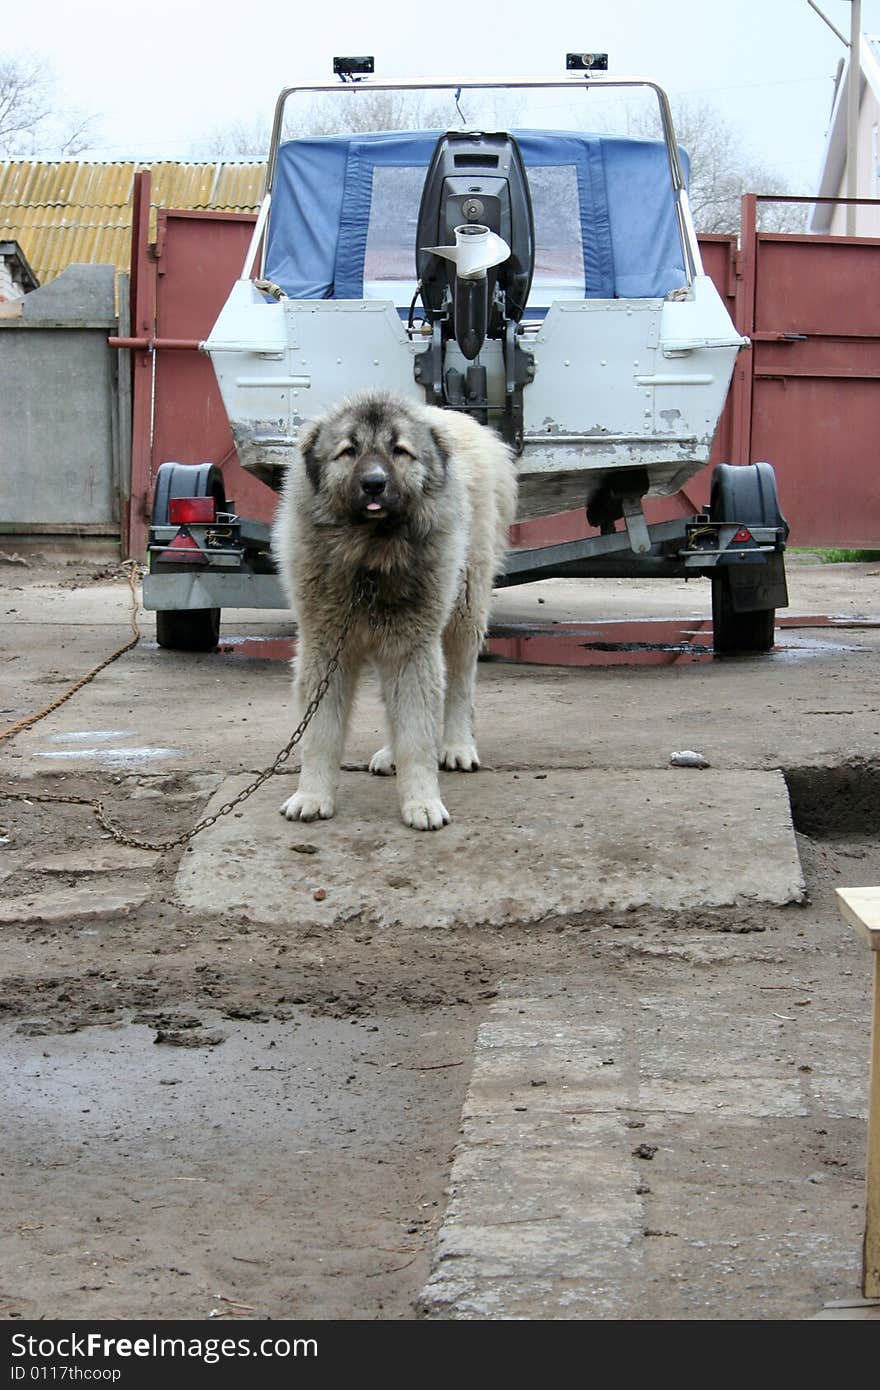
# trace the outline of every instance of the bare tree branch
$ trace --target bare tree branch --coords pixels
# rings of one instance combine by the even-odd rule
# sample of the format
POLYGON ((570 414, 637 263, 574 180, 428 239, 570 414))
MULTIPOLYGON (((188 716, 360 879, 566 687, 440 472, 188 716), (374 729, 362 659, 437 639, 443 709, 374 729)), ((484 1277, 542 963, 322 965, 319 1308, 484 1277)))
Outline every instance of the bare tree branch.
MULTIPOLYGON (((468 92, 462 99, 462 113, 457 112, 453 94, 369 90, 350 85, 333 92, 298 102, 295 96, 288 102, 283 133, 285 139, 385 130, 442 130, 463 124, 462 114, 468 125, 483 124, 484 128, 499 129, 515 125, 521 116, 522 101, 505 94, 468 92)), ((215 128, 190 146, 192 157, 249 158, 267 156, 270 138, 269 123, 257 122, 250 125, 239 121, 225 128, 215 128)))
POLYGON ((55 100, 55 79, 51 69, 44 60, 31 53, 0 55, 0 157, 34 157, 39 153, 50 152, 58 157, 78 155, 94 143, 93 117, 84 113, 57 108, 55 100))
POLYGON ((250 125, 240 121, 226 128, 215 128, 200 139, 193 142, 190 148, 190 156, 194 158, 237 159, 267 158, 270 140, 270 127, 258 121, 250 125))
MULTIPOLYGON (((752 156, 735 130, 711 104, 704 101, 686 100, 673 104, 673 116, 678 142, 687 151, 690 161, 689 198, 697 230, 706 233, 736 234, 740 229, 741 197, 746 192, 787 194, 792 191, 784 177, 752 156)), ((806 204, 759 204, 759 230, 795 233, 804 230, 807 211, 806 204)), ((629 123, 629 134, 658 139, 661 133, 659 111, 647 108, 629 123)))
POLYGON ((49 116, 51 109, 51 81, 44 64, 36 58, 3 56, 0 60, 0 150, 10 151, 17 140, 31 131, 49 116))

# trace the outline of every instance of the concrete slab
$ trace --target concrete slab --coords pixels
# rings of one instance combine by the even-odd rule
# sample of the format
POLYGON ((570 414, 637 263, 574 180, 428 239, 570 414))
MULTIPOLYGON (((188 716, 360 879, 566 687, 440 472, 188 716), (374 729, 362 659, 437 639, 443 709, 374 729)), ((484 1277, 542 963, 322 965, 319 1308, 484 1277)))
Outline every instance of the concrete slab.
MULTIPOLYGON (((852 1229, 840 1240, 841 1217, 824 1206, 826 1176, 798 1163, 806 1123, 826 1134, 827 1116, 811 1107, 816 1068, 796 1065, 769 1042, 775 1020, 756 990, 756 1008, 697 989, 684 1001, 673 969, 645 992, 621 975, 535 976, 528 987, 503 985, 477 1035, 471 1075, 450 1177, 449 1199, 420 1304, 429 1319, 610 1319, 707 1317, 728 1277, 739 1284, 741 1316, 774 1316, 753 1272, 764 1263, 776 1269, 794 1263, 822 1269, 836 1246, 835 1259, 855 1265, 856 1243, 852 1229), (759 1151, 768 1164, 761 1177, 788 1220, 784 1231, 770 1238, 756 1193, 755 1158, 759 1151)), ((851 1208, 858 1184, 843 1200, 851 1208)))
POLYGON ((618 1012, 612 1023, 597 1023, 595 992, 546 1009, 540 982, 534 996, 511 994, 496 1001, 478 1034, 473 1073, 463 1113, 462 1137, 453 1162, 446 1215, 438 1237, 432 1274, 421 1299, 428 1317, 464 1319, 573 1318, 619 1318, 626 1315, 627 1292, 640 1257, 638 1237, 646 1219, 639 1189, 643 1161, 633 1155, 639 1133, 626 1125, 632 1080, 621 1067, 602 1066, 611 1048, 618 1052, 626 1047, 625 1028, 618 1012))
POLYGON ((119 844, 109 844, 99 850, 92 848, 54 853, 31 861, 26 867, 47 874, 77 874, 113 873, 126 870, 149 869, 155 866, 159 858, 157 853, 119 844))
MULTIPOLYGON (((783 778, 778 772, 727 772, 665 769, 651 772, 552 771, 545 774, 499 772, 442 778, 443 794, 455 819, 439 834, 416 834, 400 823, 394 782, 360 773, 343 774, 339 811, 332 821, 300 825, 283 821, 278 808, 292 786, 288 776, 269 781, 238 810, 198 836, 182 860, 176 887, 182 903, 208 911, 241 911, 257 922, 320 927, 358 917, 383 926, 443 926, 534 922, 588 911, 623 910, 646 905, 662 909, 801 901, 805 891, 783 778)), ((213 814, 245 785, 248 778, 234 777, 223 783, 207 808, 213 814)))
POLYGON ((88 883, 73 888, 48 890, 7 899, 0 903, 0 925, 13 924, 62 924, 124 915, 142 905, 150 896, 153 890, 148 886, 138 885, 98 888, 88 883))

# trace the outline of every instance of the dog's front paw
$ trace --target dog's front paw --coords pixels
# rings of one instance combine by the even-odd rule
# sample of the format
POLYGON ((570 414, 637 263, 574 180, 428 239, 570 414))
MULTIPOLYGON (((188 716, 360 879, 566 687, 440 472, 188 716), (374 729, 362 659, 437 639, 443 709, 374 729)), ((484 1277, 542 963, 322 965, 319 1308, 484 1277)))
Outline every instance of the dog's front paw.
POLYGON ((333 797, 329 794, 318 796, 297 792, 283 803, 280 808, 280 812, 289 820, 312 821, 318 819, 330 819, 335 813, 335 803, 333 797))
POLYGON ((394 752, 391 746, 384 746, 375 753, 369 762, 369 770, 372 774, 382 776, 389 776, 394 774, 395 768, 394 752))
POLYGON ((472 741, 455 744, 451 743, 442 747, 440 757, 440 767, 447 770, 454 771, 474 772, 480 769, 480 763, 476 746, 472 741))
POLYGON ((409 827, 419 830, 437 830, 449 823, 450 815, 440 799, 422 798, 408 800, 401 805, 401 812, 404 823, 409 827))

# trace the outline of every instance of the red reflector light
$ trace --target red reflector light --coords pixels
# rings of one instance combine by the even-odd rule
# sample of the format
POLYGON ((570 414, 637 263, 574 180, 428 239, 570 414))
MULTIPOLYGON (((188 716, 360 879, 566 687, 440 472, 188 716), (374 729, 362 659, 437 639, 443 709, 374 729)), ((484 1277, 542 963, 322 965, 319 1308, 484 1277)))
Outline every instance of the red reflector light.
POLYGON ((191 535, 181 532, 172 539, 167 548, 160 553, 159 557, 160 561, 172 561, 176 563, 207 563, 207 558, 197 543, 191 535))
POLYGON ((179 525, 189 523, 209 523, 214 521, 216 517, 216 505, 213 497, 183 497, 169 500, 169 520, 171 524, 179 525))
POLYGON ((738 529, 733 538, 733 542, 738 543, 743 543, 753 540, 750 530, 742 526, 742 528, 738 529))

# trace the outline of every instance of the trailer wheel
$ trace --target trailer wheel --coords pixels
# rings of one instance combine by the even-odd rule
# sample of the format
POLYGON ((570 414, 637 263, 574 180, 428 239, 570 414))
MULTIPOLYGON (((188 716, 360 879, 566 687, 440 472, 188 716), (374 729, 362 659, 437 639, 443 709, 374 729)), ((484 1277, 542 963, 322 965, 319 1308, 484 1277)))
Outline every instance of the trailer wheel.
POLYGON ((167 649, 196 652, 211 652, 218 646, 221 609, 189 610, 157 610, 156 615, 156 632, 158 645, 167 649))
POLYGON ((765 653, 770 651, 774 645, 775 609, 761 609, 753 611, 738 612, 733 608, 731 590, 732 586, 729 569, 721 568, 712 577, 712 606, 713 644, 715 652, 730 653, 765 653))
MULTIPOLYGON (((713 472, 710 502, 710 515, 713 521, 752 527, 769 527, 783 530, 787 538, 789 527, 779 507, 774 470, 769 463, 761 462, 747 466, 718 465, 713 472)), ((731 569, 727 566, 717 566, 712 576, 713 647, 717 653, 767 653, 774 644, 775 608, 737 609, 734 602, 731 569)))
MULTIPOLYGON (((167 461, 158 470, 153 498, 152 521, 153 526, 169 524, 169 503, 175 498, 213 496, 218 512, 226 509, 225 488, 221 471, 213 464, 186 465, 167 461)), ((218 646, 221 614, 221 609, 156 610, 156 633, 159 646, 172 650, 199 652, 213 651, 218 646)))

